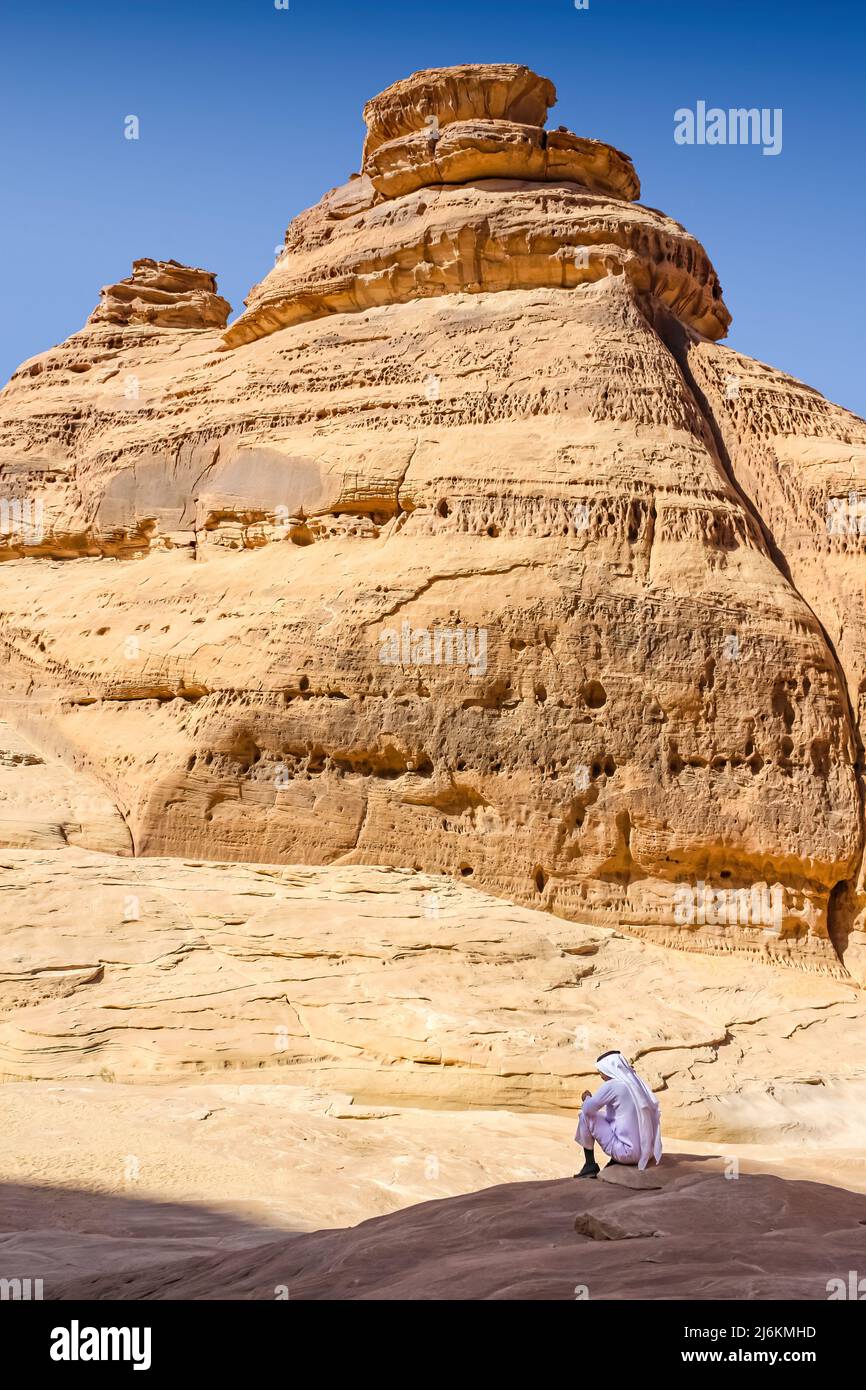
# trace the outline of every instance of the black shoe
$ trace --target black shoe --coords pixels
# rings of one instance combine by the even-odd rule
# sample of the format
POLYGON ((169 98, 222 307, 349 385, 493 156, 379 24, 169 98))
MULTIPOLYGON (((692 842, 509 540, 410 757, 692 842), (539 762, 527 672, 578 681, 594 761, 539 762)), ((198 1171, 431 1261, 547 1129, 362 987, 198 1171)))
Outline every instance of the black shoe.
POLYGON ((605 1166, 606 1169, 612 1166, 621 1166, 615 1158, 610 1158, 608 1162, 605 1166))
POLYGON ((594 1162, 587 1161, 584 1165, 580 1172, 574 1175, 575 1178, 597 1178, 600 1171, 599 1165, 594 1162))

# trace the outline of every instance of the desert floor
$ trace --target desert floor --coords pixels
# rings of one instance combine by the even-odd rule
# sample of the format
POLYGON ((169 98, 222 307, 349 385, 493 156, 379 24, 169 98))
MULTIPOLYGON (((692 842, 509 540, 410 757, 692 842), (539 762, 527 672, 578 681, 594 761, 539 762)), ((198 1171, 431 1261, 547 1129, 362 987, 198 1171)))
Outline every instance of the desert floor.
POLYGON ((2 852, 0 1165, 2 1277, 43 1279, 44 1297, 221 1298, 826 1298, 828 1282, 859 1266, 866 1236, 865 1071, 858 1047, 866 1005, 851 983, 744 958, 676 952, 518 907, 436 876, 361 867, 305 868, 123 859, 73 849, 2 852), (576 1183, 575 1110, 598 1052, 617 1043, 634 1055, 661 1098, 667 1152, 660 1168, 576 1183))

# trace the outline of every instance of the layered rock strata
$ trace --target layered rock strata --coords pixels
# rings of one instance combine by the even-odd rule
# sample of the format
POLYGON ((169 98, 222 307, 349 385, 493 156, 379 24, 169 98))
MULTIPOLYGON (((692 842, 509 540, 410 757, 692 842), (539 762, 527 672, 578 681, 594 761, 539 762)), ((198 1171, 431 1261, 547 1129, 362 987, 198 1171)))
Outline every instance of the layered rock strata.
POLYGON ((177 328, 223 328, 232 309, 227 301, 216 294, 216 278, 213 273, 183 265, 173 260, 163 261, 144 258, 134 261, 132 276, 103 288, 99 303, 88 320, 88 324, 143 325, 177 328))
MULTIPOLYGON (((866 1022, 866 1002, 853 983, 773 970, 770 954, 712 960, 651 949, 608 928, 583 926, 509 904, 441 877, 364 866, 318 868, 123 859, 75 849, 0 851, 0 1077, 5 1081, 181 1081, 266 1079, 367 1103, 574 1113, 600 1053, 616 1043, 635 1059, 660 1096, 666 1133, 719 1142, 756 1142, 783 1129, 787 1140, 862 1149, 864 1062, 845 1042, 866 1022)), ((786 947, 796 963, 798 943, 786 947)))

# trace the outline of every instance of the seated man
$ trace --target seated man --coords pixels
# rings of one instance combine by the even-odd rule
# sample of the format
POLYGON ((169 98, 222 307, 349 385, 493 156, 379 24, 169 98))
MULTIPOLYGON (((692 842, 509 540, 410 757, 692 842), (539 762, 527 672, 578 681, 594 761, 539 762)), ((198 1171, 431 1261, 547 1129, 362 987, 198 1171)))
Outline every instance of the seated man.
POLYGON ((637 1165, 642 1171, 651 1158, 659 1164, 662 1154, 659 1106, 652 1092, 619 1051, 611 1051, 599 1057, 596 1065, 605 1082, 594 1094, 584 1090, 582 1097, 583 1102, 575 1140, 583 1147, 586 1161, 577 1178, 596 1178, 600 1170, 594 1158, 594 1142, 598 1142, 610 1159, 610 1164, 637 1165))

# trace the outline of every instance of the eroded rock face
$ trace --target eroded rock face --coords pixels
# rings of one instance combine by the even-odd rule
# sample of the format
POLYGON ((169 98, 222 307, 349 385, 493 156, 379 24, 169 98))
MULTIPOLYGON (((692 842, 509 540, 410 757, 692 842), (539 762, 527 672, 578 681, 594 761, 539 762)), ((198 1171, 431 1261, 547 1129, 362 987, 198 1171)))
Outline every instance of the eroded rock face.
POLYGON ((650 294, 707 337, 723 337, 730 321, 716 274, 702 248, 679 224, 652 209, 627 205, 639 195, 639 181, 628 156, 602 142, 581 138, 564 129, 545 131, 546 108, 556 99, 553 85, 524 68, 509 65, 429 71, 396 84, 365 107, 368 131, 361 177, 334 191, 290 225, 279 263, 249 295, 247 311, 226 330, 224 344, 231 348, 309 319, 448 294, 538 288, 571 289, 609 275, 625 276, 638 291, 650 294))
POLYGON ((163 327, 198 328, 223 327, 231 310, 229 303, 216 294, 216 276, 210 272, 185 266, 173 260, 161 261, 144 258, 133 262, 132 276, 102 289, 99 303, 88 320, 88 324, 151 324, 163 327))
POLYGON ((283 862, 393 864, 446 873, 572 920, 616 924, 683 949, 755 951, 830 974, 862 966, 861 618, 848 614, 862 590, 862 537, 847 538, 832 571, 791 558, 778 512, 803 484, 801 509, 820 530, 826 489, 866 487, 862 423, 802 386, 711 342, 729 322, 707 253, 668 217, 638 205, 631 162, 608 146, 540 128, 553 89, 523 68, 419 74, 370 103, 364 173, 291 224, 285 254, 229 330, 183 333, 157 322, 96 323, 21 368, 0 398, 0 487, 19 504, 18 528, 5 527, 2 707, 15 726, 102 783, 124 815, 137 853, 283 862), (718 385, 735 372, 772 396, 772 412, 748 386, 731 412, 718 385), (41 535, 25 534, 22 503, 41 504, 41 535))
POLYGON ((39 751, 8 724, 0 724, 0 844, 6 847, 53 849, 67 845, 127 856, 132 852, 131 837, 114 802, 104 789, 76 768, 67 767, 44 751, 47 730, 40 729, 43 751, 39 751))
MULTIPOLYGON (((760 939, 724 960, 654 950, 605 927, 584 926, 510 904, 441 877, 367 866, 315 868, 127 858, 43 848, 0 851, 0 891, 5 907, 0 939, 0 1076, 5 1081, 128 1081, 271 1077, 363 1103, 538 1111, 575 1116, 583 1088, 595 1085, 595 1058, 613 1045, 623 1048, 661 1096, 665 1134, 722 1142, 777 1142, 780 1127, 791 1144, 824 1140, 833 1149, 862 1146, 863 1061, 849 1039, 866 1021, 866 1002, 850 981, 772 970, 775 958, 760 939)), ((794 939, 784 946, 795 963, 801 950, 794 939)))
POLYGON ((395 83, 366 104, 363 113, 368 132, 364 148, 365 158, 386 141, 422 130, 473 119, 499 120, 538 126, 545 125, 547 110, 557 101, 553 83, 520 64, 489 64, 424 70, 395 83))

